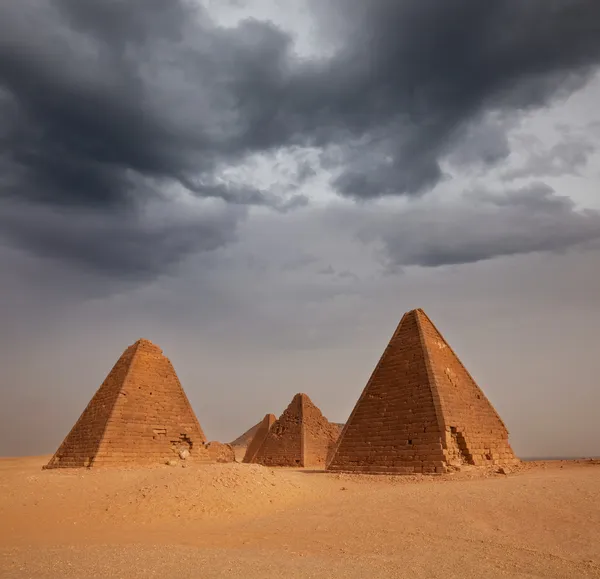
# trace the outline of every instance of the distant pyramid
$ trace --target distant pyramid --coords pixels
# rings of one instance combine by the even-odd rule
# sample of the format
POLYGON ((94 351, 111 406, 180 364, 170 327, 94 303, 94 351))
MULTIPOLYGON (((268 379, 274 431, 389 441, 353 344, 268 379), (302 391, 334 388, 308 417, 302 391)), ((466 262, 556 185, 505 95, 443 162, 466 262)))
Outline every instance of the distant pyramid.
POLYGON ((316 466, 324 466, 329 455, 339 435, 339 428, 327 420, 306 394, 296 394, 286 410, 273 425, 253 458, 252 462, 270 466, 295 466, 299 467, 316 466))
POLYGON ((262 419, 259 421, 229 444, 234 447, 242 447, 246 448, 252 441, 257 431, 262 424, 264 419, 262 419))
POLYGON ((403 317, 345 425, 327 469, 333 471, 384 473, 421 473, 446 472, 449 466, 499 464, 509 464, 518 462, 508 441, 508 431, 491 404, 423 310, 417 309, 406 313, 403 317))
POLYGON ((272 426, 277 420, 274 414, 267 414, 258 425, 251 440, 246 449, 246 452, 243 458, 243 463, 251 463, 267 436, 272 426))
POLYGON ((46 467, 50 468, 159 463, 187 451, 190 457, 208 459, 204 445, 206 438, 184 392, 171 363, 162 353, 161 349, 147 340, 141 339, 126 349, 91 400, 70 432, 46 467))

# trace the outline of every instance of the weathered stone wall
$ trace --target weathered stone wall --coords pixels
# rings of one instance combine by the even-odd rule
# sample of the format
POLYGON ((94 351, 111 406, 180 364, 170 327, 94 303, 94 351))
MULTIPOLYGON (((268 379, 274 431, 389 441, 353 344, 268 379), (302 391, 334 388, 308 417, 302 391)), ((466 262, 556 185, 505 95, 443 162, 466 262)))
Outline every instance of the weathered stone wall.
POLYGON ((329 422, 306 395, 302 401, 303 450, 303 466, 308 467, 325 467, 327 459, 330 456, 339 436, 340 431, 339 427, 329 422))
POLYGON ((303 466, 302 445, 302 428, 301 424, 302 418, 301 401, 296 395, 284 412, 272 426, 255 456, 252 462, 269 466, 283 466, 298 467, 303 466))
POLYGON ((87 466, 101 466, 158 463, 184 455, 186 459, 208 461, 210 457, 204 445, 206 439, 179 381, 171 363, 157 346, 146 340, 140 340, 127 349, 55 456, 49 463, 48 467, 87 466))
POLYGON ((423 311, 418 311, 421 331, 429 358, 431 370, 441 405, 444 433, 445 453, 449 464, 465 463, 478 465, 508 463, 516 460, 508 439, 508 431, 496 411, 435 326, 423 311))
POLYGON ((404 315, 374 371, 345 426, 328 469, 334 471, 351 471, 371 473, 413 473, 442 471, 444 464, 444 457, 441 440, 442 433, 439 425, 415 311, 404 315))
POLYGON ((206 444, 206 448, 211 462, 222 463, 228 463, 235 462, 235 451, 231 444, 216 442, 218 441, 212 441, 206 444))
POLYGON ((96 392, 79 418, 48 464, 46 468, 67 467, 78 467, 89 466, 97 453, 111 412, 125 378, 135 351, 135 345, 128 347, 113 367, 100 387, 96 392))
POLYGON ((273 414, 267 414, 259 424, 250 443, 247 448, 243 460, 244 463, 251 463, 254 459, 265 440, 271 428, 277 419, 273 414))
POLYGON ((343 430, 344 424, 334 423, 330 423, 336 428, 335 440, 333 443, 329 444, 327 454, 324 465, 325 468, 331 461, 335 452, 343 430))

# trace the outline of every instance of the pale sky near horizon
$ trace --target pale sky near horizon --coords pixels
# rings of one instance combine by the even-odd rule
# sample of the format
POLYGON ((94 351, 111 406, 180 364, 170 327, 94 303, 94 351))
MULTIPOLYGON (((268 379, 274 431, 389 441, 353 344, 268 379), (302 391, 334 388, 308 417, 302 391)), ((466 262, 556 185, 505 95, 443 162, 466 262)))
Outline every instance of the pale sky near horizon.
POLYGON ((333 0, 190 2, 67 0, 0 4, 0 368, 0 456, 54 452, 124 349, 142 336, 155 342, 171 360, 209 440, 231 441, 269 412, 279 415, 296 392, 306 392, 330 420, 344 423, 404 311, 422 306, 507 423, 513 448, 521 456, 600 456, 600 390, 596 365, 600 319, 600 19, 600 3, 577 0, 519 2, 515 0, 428 2, 333 0))

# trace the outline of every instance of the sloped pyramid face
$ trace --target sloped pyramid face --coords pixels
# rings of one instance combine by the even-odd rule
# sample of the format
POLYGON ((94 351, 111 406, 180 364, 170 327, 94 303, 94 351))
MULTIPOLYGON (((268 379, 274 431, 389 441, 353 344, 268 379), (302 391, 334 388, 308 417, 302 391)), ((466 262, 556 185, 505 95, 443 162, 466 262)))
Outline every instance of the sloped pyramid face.
POLYGON ((386 473, 421 473, 446 472, 449 466, 497 464, 507 464, 518 462, 508 442, 508 431, 491 404, 426 314, 420 308, 405 314, 385 350, 343 430, 327 468, 332 471, 386 473))
POLYGON ((297 467, 318 466, 324 466, 337 440, 339 433, 339 428, 327 420, 306 394, 296 394, 287 408, 277 421, 270 428, 266 437, 253 458, 252 462, 270 466, 293 466, 297 467))
POLYGON ((246 448, 252 441, 256 433, 264 421, 262 420, 255 424, 250 428, 231 442, 229 444, 234 447, 242 447, 246 448))
POLYGON ((338 426, 328 421, 307 396, 303 400, 303 466, 325 467, 332 454, 340 434, 340 430, 338 426))
POLYGON ((243 460, 244 463, 251 463, 265 440, 272 426, 277 420, 274 414, 267 414, 259 424, 250 443, 247 448, 243 460))
POLYGON ((206 439, 170 361, 163 355, 161 349, 147 340, 140 340, 127 348, 110 372, 72 429, 45 468, 119 465, 124 464, 146 464, 164 461, 175 456, 174 451, 187 450, 192 458, 203 458, 207 454, 204 445, 206 439))

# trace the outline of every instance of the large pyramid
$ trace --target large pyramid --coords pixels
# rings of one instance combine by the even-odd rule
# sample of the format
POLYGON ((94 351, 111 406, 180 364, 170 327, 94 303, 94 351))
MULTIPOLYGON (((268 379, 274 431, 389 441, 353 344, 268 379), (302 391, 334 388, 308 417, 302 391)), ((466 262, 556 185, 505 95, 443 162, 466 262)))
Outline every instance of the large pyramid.
POLYGON ((140 339, 125 350, 87 406, 74 426, 45 468, 105 466, 109 465, 157 463, 179 456, 208 459, 208 455, 204 446, 205 436, 184 392, 171 363, 163 354, 161 349, 147 340, 140 339))
POLYGON ((447 471, 449 467, 462 465, 510 464, 518 462, 508 442, 508 431, 493 407, 432 322, 421 308, 405 313, 378 363, 343 430, 327 468, 332 471, 376 473, 438 473, 447 471))
POLYGON ((274 414, 267 414, 260 423, 258 423, 256 430, 250 442, 247 447, 243 460, 244 463, 251 463, 257 454, 268 434, 271 428, 277 419, 274 414))
POLYGON ((306 394, 296 394, 287 408, 269 430, 267 435, 253 458, 252 462, 270 466, 294 466, 298 467, 317 466, 324 466, 332 450, 339 435, 339 428, 327 420, 306 394))

